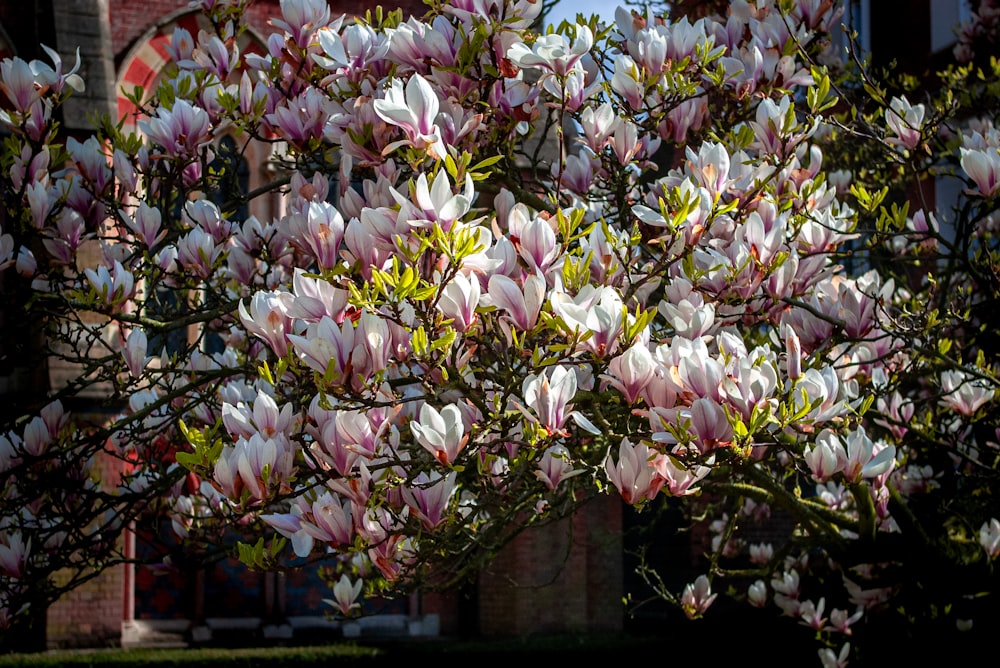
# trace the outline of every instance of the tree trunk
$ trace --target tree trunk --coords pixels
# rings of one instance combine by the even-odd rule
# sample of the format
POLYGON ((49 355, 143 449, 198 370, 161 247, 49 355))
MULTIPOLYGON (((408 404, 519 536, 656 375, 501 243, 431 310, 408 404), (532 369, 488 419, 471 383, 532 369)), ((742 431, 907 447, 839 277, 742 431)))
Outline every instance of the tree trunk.
POLYGON ((32 600, 29 609, 23 614, 16 616, 11 627, 0 636, 0 653, 39 653, 47 650, 47 615, 49 603, 37 596, 37 600, 32 600))

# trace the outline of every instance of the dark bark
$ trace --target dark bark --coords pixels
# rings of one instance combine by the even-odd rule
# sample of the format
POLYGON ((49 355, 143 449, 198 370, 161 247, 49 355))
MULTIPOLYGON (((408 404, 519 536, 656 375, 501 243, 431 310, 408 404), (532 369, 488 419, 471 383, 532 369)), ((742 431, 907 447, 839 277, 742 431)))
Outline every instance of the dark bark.
POLYGON ((28 609, 25 613, 15 616, 11 627, 0 634, 0 654, 9 653, 39 653, 47 650, 47 615, 49 604, 43 595, 33 596, 28 609))

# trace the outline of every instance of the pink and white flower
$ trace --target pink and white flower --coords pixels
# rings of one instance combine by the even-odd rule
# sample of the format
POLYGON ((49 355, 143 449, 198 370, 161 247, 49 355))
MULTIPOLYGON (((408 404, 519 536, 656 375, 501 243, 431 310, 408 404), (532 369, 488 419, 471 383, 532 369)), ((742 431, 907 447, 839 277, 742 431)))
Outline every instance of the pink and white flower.
POLYGON ((604 468, 609 480, 615 487, 625 502, 631 505, 637 505, 647 500, 652 500, 660 492, 666 480, 658 474, 653 464, 656 453, 643 443, 634 444, 627 438, 623 438, 619 444, 617 463, 612 459, 610 451, 605 459, 604 468))
POLYGON ((991 560, 996 559, 1000 554, 1000 521, 996 518, 991 518, 988 522, 984 522, 979 531, 979 542, 991 560))
POLYGON ((555 490, 562 481, 568 478, 573 477, 585 472, 585 469, 574 469, 570 452, 563 444, 556 444, 547 448, 538 462, 538 466, 534 476, 546 485, 549 490, 555 490))
POLYGON ((260 292, 254 293, 248 310, 242 299, 238 306, 238 313, 243 324, 249 332, 266 342, 278 357, 284 357, 288 352, 288 336, 292 331, 292 322, 288 312, 294 300, 294 295, 280 291, 260 292))
POLYGON ((704 614, 718 596, 711 592, 711 583, 706 575, 700 575, 694 582, 686 585, 683 591, 681 599, 682 610, 689 619, 697 619, 704 615, 704 614))
POLYGON ((446 518, 446 512, 450 502, 458 489, 456 482, 457 473, 453 470, 444 477, 437 470, 429 474, 424 472, 419 473, 411 482, 402 488, 402 496, 412 515, 420 521, 424 528, 430 531, 438 527, 446 518))
POLYGON ((889 142, 909 150, 915 149, 921 141, 921 131, 924 123, 925 109, 923 104, 911 105, 905 95, 900 97, 893 97, 890 103, 890 107, 885 112, 885 119, 890 131, 895 135, 888 138, 889 142))
POLYGON ((535 420, 551 435, 569 435, 565 428, 568 420, 572 418, 579 426, 594 434, 600 433, 595 426, 581 414, 573 410, 573 406, 570 402, 577 392, 577 380, 575 370, 565 366, 554 366, 545 372, 529 375, 522 384, 522 392, 525 402, 533 411, 533 415, 526 414, 531 419, 535 420))
POLYGON ((348 616, 361 607, 358 601, 364 584, 364 580, 360 578, 352 581, 348 574, 343 574, 332 588, 334 599, 324 599, 323 602, 335 608, 343 615, 348 616))
POLYGON ((456 459, 468 441, 461 409, 456 403, 448 404, 439 411, 426 401, 420 408, 419 419, 410 422, 410 428, 417 442, 430 453, 443 465, 450 466, 456 459))
POLYGON ((378 99, 373 102, 376 114, 388 123, 400 127, 407 136, 406 142, 395 142, 384 149, 385 154, 399 146, 407 143, 417 149, 426 150, 432 157, 443 159, 447 154, 447 148, 441 137, 440 129, 435 123, 440 106, 440 102, 436 92, 427 80, 419 74, 413 74, 404 85, 401 79, 395 77, 383 99, 378 99))
POLYGON ((210 123, 210 116, 204 109, 195 106, 183 99, 177 99, 171 108, 160 107, 148 121, 140 121, 139 126, 151 141, 161 146, 166 154, 171 157, 190 159, 197 157, 201 148, 211 142, 210 123))

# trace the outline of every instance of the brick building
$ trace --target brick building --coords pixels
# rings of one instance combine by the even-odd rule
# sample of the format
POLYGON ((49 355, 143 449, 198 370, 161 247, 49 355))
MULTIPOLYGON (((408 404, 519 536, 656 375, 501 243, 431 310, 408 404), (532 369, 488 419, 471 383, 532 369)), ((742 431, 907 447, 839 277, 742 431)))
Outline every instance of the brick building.
MULTIPOLYGON (((169 570, 143 565, 143 543, 133 534, 125 538, 138 564, 113 567, 60 599, 48 612, 48 643, 50 647, 174 644, 238 635, 246 641, 320 634, 353 636, 371 633, 411 634, 521 635, 534 632, 620 630, 622 626, 621 503, 606 496, 578 515, 542 532, 531 532, 518 539, 483 577, 473 596, 419 594, 351 624, 340 625, 323 619, 321 599, 329 596, 314 570, 284 574, 251 572, 232 559, 202 570, 169 570)), ((136 108, 121 92, 139 86, 152 91, 168 56, 165 47, 175 26, 197 35, 201 16, 186 0, 42 0, 33 3, 0 0, 0 57, 48 60, 40 45, 54 48, 71 64, 79 47, 86 90, 64 106, 62 127, 68 134, 90 134, 89 115, 105 114, 134 123, 136 108)), ((263 50, 270 19, 280 15, 279 0, 257 0, 248 6, 249 30, 243 37, 242 51, 263 50)), ((267 156, 259 146, 247 152, 247 189, 266 182, 267 156)), ((278 194, 255 201, 250 212, 260 217, 280 216, 283 203, 278 194)), ((356 16, 379 3, 360 0, 331 0, 332 11, 356 16)), ((28 380, 17 375, 0 373, 0 401, 19 391, 28 380)), ((57 387, 74 372, 70 369, 50 368, 48 383, 57 387)), ((417 0, 398 0, 394 4, 408 13, 423 14, 423 4, 417 0)))
MULTIPOLYGON (((622 535, 631 520, 616 497, 601 497, 573 517, 551 527, 521 535, 481 577, 473 595, 417 595, 363 621, 342 626, 324 620, 318 604, 325 594, 315 573, 278 574, 249 572, 232 563, 189 573, 161 573, 143 565, 113 568, 60 600, 49 611, 49 642, 51 646, 133 644, 207 639, 231 632, 277 637, 312 633, 353 635, 369 633, 508 635, 564 631, 620 631, 625 625, 621 596, 629 587, 622 535)), ((175 25, 197 32, 198 16, 186 0, 42 0, 34 3, 0 0, 0 55, 43 59, 39 44, 53 45, 68 61, 79 45, 87 87, 85 95, 75 97, 64 111, 64 127, 70 132, 88 132, 87 112, 106 112, 118 118, 131 115, 135 107, 119 93, 124 86, 151 89, 166 59, 165 45, 175 25)), ((918 74, 954 41, 954 26, 969 15, 963 0, 849 0, 849 19, 859 29, 862 45, 882 61, 894 54, 906 54, 918 74)), ((247 48, 260 47, 269 31, 268 20, 279 13, 277 0, 259 0, 250 4, 247 48)), ((703 530, 682 541, 659 548, 676 554, 670 564, 681 583, 690 554, 701 552, 708 537, 703 530)), ((266 156, 250 155, 249 187, 263 181, 266 156)), ((333 11, 357 15, 376 3, 333 0, 333 11)), ((282 204, 277 198, 256 203, 258 216, 277 215, 282 204)), ((0 396, 17 388, 9 378, 0 378, 0 396)), ((398 2, 407 11, 421 13, 421 2, 398 2)), ((939 197, 947 197, 949 184, 937 184, 939 197)))

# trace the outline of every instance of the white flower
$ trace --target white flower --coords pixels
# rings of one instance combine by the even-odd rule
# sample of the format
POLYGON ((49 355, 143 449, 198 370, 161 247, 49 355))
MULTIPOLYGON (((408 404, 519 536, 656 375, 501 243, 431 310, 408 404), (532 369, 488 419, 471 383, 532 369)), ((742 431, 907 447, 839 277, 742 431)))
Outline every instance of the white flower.
POLYGON ((411 430, 418 443, 432 454, 440 462, 445 465, 450 465, 467 442, 461 411, 457 404, 450 404, 442 408, 440 412, 428 403, 424 403, 420 410, 419 420, 410 423, 411 430))
POLYGON ((980 529, 980 543, 991 559, 996 559, 1000 554, 1000 521, 996 518, 991 518, 991 520, 983 524, 980 529))

